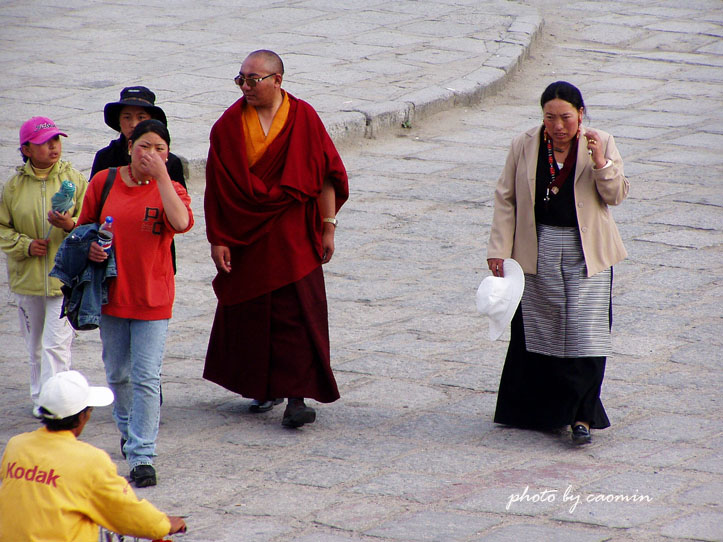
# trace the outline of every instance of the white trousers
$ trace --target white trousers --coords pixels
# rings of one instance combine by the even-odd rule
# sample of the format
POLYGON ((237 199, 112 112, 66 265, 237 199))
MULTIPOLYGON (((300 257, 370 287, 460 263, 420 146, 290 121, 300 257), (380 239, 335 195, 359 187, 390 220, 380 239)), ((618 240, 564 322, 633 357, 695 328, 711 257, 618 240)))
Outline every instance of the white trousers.
POLYGON ((25 341, 30 357, 30 391, 33 402, 36 406, 42 384, 59 371, 70 370, 71 360, 71 346, 73 335, 73 330, 66 318, 59 318, 63 300, 63 296, 47 297, 41 296, 16 294, 21 332, 25 341))

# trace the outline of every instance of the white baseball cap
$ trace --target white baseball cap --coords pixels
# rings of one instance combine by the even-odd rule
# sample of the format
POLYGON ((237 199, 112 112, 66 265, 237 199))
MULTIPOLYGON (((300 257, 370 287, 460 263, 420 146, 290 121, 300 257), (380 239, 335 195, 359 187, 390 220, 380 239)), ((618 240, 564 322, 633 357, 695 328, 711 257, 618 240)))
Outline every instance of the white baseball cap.
POLYGON ((90 386, 82 374, 73 370, 58 373, 47 380, 42 387, 37 404, 50 414, 44 414, 44 418, 55 419, 63 419, 79 413, 87 407, 106 406, 112 403, 114 399, 113 392, 107 387, 90 386))
POLYGON ((524 288, 524 272, 516 260, 512 259, 504 259, 503 267, 504 277, 489 276, 482 280, 476 295, 476 304, 478 312, 489 317, 489 338, 493 341, 498 339, 510 323, 521 299, 524 288))

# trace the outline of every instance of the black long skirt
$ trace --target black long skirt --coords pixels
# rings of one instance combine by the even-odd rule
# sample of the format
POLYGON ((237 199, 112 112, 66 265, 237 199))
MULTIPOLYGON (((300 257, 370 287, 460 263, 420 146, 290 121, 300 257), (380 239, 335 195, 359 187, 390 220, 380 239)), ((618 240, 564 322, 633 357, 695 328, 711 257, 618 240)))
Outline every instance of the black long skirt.
POLYGON ((321 264, 308 275, 296 282, 250 300, 231 306, 218 305, 212 329, 204 368, 203 377, 245 397, 263 401, 274 398, 294 397, 311 398, 324 403, 331 403, 340 397, 330 363, 327 302, 321 264))
POLYGON ((556 429, 581 421, 589 423, 591 428, 601 429, 611 426, 600 397, 607 357, 560 358, 528 352, 525 347, 524 327, 521 310, 519 306, 511 324, 511 337, 499 388, 494 422, 522 428, 543 430, 556 429))

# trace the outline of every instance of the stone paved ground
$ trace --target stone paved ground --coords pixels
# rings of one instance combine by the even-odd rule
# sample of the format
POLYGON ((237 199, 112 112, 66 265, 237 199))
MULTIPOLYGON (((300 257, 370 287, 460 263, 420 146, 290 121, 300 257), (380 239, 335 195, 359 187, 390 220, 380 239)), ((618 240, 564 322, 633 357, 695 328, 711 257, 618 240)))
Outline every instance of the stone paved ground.
MULTIPOLYGON (((350 173, 352 197, 341 213, 336 256, 326 268, 333 360, 343 399, 331 405, 318 405, 318 423, 293 432, 280 428, 281 408, 260 416, 246 413, 247 401, 201 379, 202 362, 214 307, 209 283, 213 275, 202 222, 202 177, 190 182, 198 226, 179 240, 178 296, 164 368, 164 406, 157 463, 161 485, 138 492, 169 512, 189 514, 190 533, 174 539, 318 542, 374 541, 479 541, 548 540, 562 541, 723 540, 723 435, 721 431, 721 344, 723 253, 721 122, 722 4, 714 1, 671 3, 639 0, 602 2, 537 2, 526 7, 540 9, 546 23, 523 66, 496 94, 471 107, 456 109, 369 140, 345 139, 341 149, 350 173), (591 125, 614 133, 632 185, 630 198, 613 211, 631 257, 615 268, 613 350, 602 395, 613 427, 595 432, 592 446, 572 448, 568 434, 549 434, 498 427, 491 422, 506 343, 486 340, 486 322, 474 312, 474 291, 485 272, 485 248, 492 211, 492 192, 512 136, 540 121, 539 95, 547 82, 566 78, 583 89, 591 125), (610 496, 625 496, 630 502, 603 502, 610 496)), ((12 305, 0 317, 4 349, 0 371, 7 385, 1 401, 0 441, 37 425, 28 414, 23 348, 18 338, 12 305)), ((125 475, 109 410, 98 409, 83 438, 107 450, 125 475)), ((103 378, 96 332, 82 333, 75 342, 76 365, 99 383, 103 378)))
POLYGON ((118 135, 103 123, 102 106, 117 99, 123 86, 143 84, 153 89, 168 118, 175 151, 193 163, 206 159, 210 126, 241 93, 232 81, 247 53, 263 46, 281 53, 286 66, 285 88, 315 105, 336 140, 370 135, 400 121, 418 118, 455 102, 462 103, 486 93, 520 59, 540 21, 536 11, 510 0, 454 0, 443 2, 428 0, 369 0, 359 3, 324 0, 211 0, 201 3, 195 0, 86 2, 81 0, 4 0, 0 5, 0 73, 0 92, 3 114, 0 120, 0 179, 6 179, 17 163, 17 134, 20 124, 33 115, 51 116, 71 136, 66 142, 64 156, 88 173, 94 153, 118 135))

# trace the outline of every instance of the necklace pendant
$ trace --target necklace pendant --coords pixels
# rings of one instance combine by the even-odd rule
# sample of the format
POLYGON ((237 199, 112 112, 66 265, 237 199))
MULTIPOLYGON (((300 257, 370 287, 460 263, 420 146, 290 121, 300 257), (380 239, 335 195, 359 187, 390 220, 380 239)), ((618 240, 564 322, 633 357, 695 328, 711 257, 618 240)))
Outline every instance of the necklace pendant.
POLYGON ((128 174, 131 181, 132 182, 139 186, 143 185, 147 185, 151 182, 148 179, 144 180, 138 180, 133 174, 131 166, 129 164, 128 169, 128 174))

